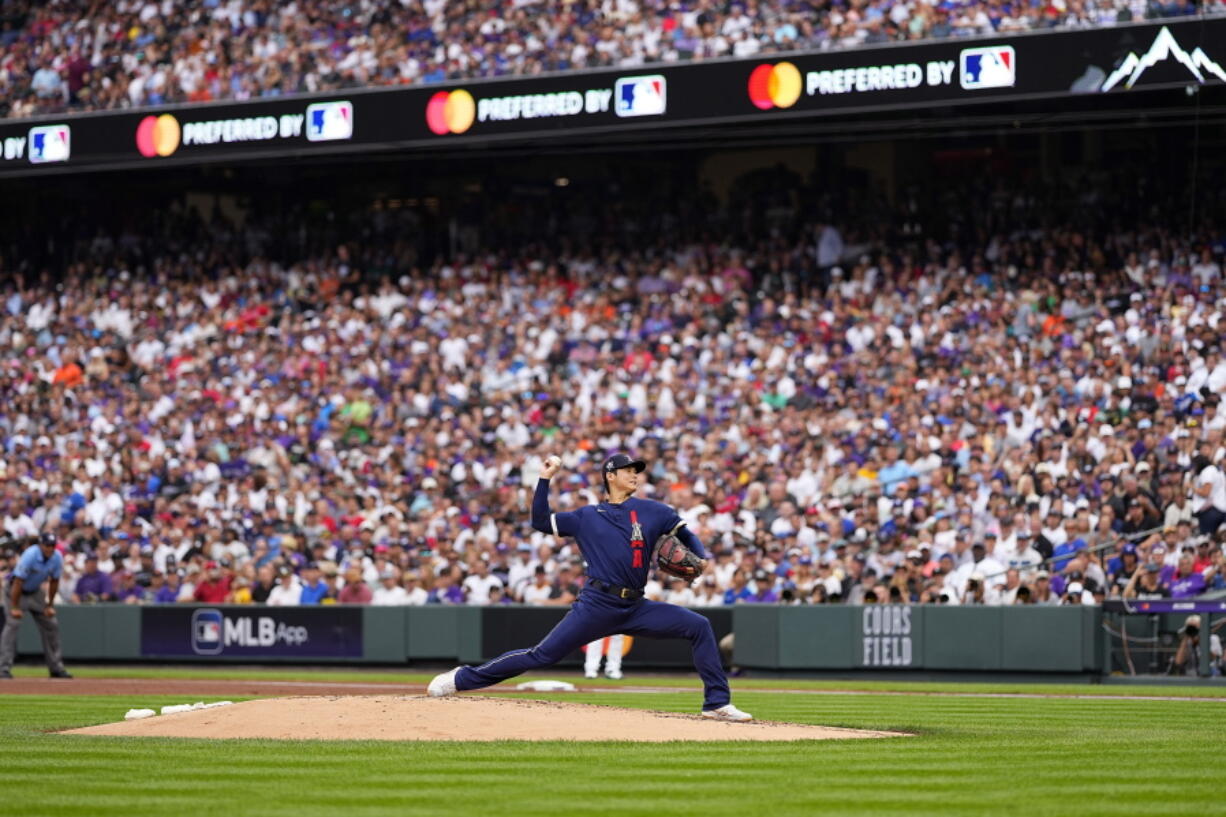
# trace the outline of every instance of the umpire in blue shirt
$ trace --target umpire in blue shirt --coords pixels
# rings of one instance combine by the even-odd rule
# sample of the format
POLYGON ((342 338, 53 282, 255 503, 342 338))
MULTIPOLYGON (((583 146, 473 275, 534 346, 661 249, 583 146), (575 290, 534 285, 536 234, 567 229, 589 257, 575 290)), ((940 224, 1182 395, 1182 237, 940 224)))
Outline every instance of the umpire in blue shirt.
POLYGON ((0 635, 0 679, 10 679, 22 619, 30 613, 40 632, 46 662, 52 678, 72 678, 63 665, 58 622, 53 604, 62 572, 63 560, 56 548, 57 542, 54 534, 44 532, 37 542, 24 550, 10 579, 8 590, 9 607, 3 631, 0 635), (44 582, 49 582, 49 597, 44 598, 42 587, 44 582))

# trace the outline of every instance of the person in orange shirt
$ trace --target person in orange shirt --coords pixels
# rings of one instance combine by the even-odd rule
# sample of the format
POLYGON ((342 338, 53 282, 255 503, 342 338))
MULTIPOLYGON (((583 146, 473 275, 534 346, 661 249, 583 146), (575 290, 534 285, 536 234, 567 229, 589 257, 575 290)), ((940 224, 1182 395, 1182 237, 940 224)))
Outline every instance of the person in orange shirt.
POLYGON ((56 385, 62 385, 68 388, 73 388, 81 385, 84 379, 83 375, 83 371, 79 364, 74 360, 66 360, 56 371, 52 382, 56 385))

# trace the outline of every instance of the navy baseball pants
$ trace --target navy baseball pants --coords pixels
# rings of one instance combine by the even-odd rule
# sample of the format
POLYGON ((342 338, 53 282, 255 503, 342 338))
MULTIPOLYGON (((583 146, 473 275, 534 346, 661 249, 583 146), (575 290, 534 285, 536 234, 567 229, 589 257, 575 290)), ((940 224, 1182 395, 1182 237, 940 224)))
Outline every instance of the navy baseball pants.
POLYGON ((704 710, 716 709, 730 703, 730 692, 711 624, 706 618, 690 610, 673 605, 647 600, 623 600, 593 588, 584 588, 566 616, 537 646, 529 649, 512 650, 477 667, 461 666, 455 677, 457 691, 482 689, 531 670, 552 665, 580 647, 596 639, 619 633, 654 638, 684 638, 691 642, 694 664, 704 684, 704 710))

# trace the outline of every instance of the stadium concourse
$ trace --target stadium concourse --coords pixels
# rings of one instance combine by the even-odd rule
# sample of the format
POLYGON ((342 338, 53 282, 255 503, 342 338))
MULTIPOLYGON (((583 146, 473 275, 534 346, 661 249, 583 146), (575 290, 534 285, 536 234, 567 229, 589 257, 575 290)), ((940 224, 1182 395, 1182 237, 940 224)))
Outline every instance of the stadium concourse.
POLYGON ((536 74, 585 68, 620 67, 798 50, 823 50, 920 39, 1010 34, 1030 30, 1106 26, 1128 21, 1223 12, 1223 0, 1031 0, 1022 3, 999 0, 859 0, 852 2, 777 0, 662 2, 658 0, 516 0, 502 3, 401 0, 397 3, 302 0, 280 4, 239 0, 193 0, 189 2, 130 0, 102 4, 67 0, 45 3, 9 0, 1 6, 5 26, 0 38, 0 114, 12 117, 226 99, 247 99, 362 86, 425 83, 464 78, 536 74))
MULTIPOLYGON (((531 531, 528 507, 542 457, 557 452, 565 463, 553 493, 557 510, 598 501, 597 465, 610 451, 630 450, 650 462, 644 494, 675 504, 716 558, 699 584, 649 585, 650 595, 687 605, 868 603, 1093 604, 1111 596, 1186 597, 1222 587, 1226 486, 1223 233, 1178 234, 1151 218, 1169 203, 1160 183, 1132 179, 1133 188, 1088 185, 913 188, 891 206, 849 185, 833 211, 821 187, 773 176, 717 207, 701 190, 646 207, 627 195, 614 215, 585 195, 480 207, 460 239, 488 244, 417 269, 408 224, 389 211, 340 216, 266 207, 240 223, 169 207, 112 233, 65 218, 44 244, 12 243, 2 258, 0 517, 11 554, 31 536, 53 536, 67 559, 58 604, 200 601, 209 603, 568 604, 583 579, 574 544, 531 531), (47 273, 31 259, 53 243, 61 260, 47 273), (810 224, 803 213, 841 212, 839 220, 810 224)), ((1220 212, 1221 201, 1206 193, 1203 212, 1220 212)))

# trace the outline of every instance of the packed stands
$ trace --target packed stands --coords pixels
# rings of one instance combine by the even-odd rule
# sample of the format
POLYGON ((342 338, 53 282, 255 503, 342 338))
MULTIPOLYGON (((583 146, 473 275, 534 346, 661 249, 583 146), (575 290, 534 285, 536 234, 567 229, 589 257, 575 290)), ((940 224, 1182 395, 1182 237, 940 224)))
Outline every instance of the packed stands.
MULTIPOLYGON (((583 578, 574 543, 531 531, 527 513, 542 457, 557 452, 566 466, 553 488, 555 510, 600 500, 598 464, 610 451, 631 450, 651 462, 645 495, 674 504, 714 556, 696 587, 652 585, 652 594, 681 603, 1094 603, 1110 596, 1188 596, 1223 586, 1226 361, 1222 354, 1226 236, 1214 218, 1180 231, 1153 216, 1177 211, 1178 183, 1134 177, 1054 186, 980 181, 909 190, 892 202, 861 188, 802 181, 781 167, 745 176, 723 204, 702 188, 640 203, 627 193, 614 209, 572 187, 535 202, 494 195, 456 230, 456 249, 426 263, 413 248, 413 214, 384 208, 346 214, 264 207, 239 220, 186 207, 163 209, 138 222, 63 219, 56 233, 5 246, 1 290, 0 522, 12 548, 31 536, 53 536, 69 556, 61 603, 172 601, 418 603, 566 603, 583 578)), ((1205 185, 1202 213, 1222 212, 1221 185, 1205 185)))
POLYGON ((13 117, 230 99, 239 100, 328 90, 611 67, 634 68, 654 63, 739 57, 798 50, 840 49, 929 38, 973 37, 1057 28, 1078 28, 1223 11, 1224 0, 1034 0, 1016 3, 999 0, 855 0, 848 2, 781 0, 664 3, 653 0, 465 2, 402 0, 396 2, 313 0, 273 3, 250 0, 141 1, 98 2, 6 0, 0 6, 0 115, 13 117))

